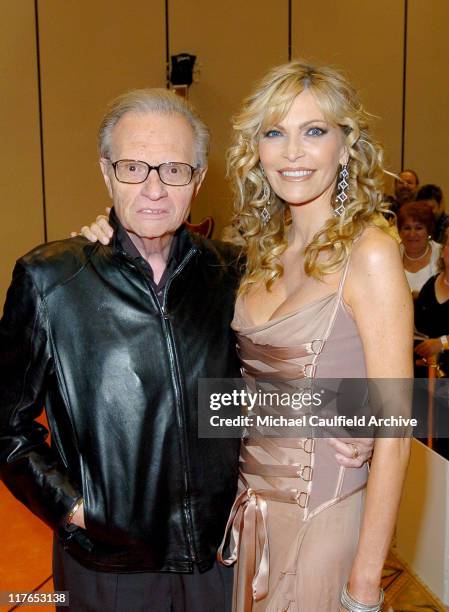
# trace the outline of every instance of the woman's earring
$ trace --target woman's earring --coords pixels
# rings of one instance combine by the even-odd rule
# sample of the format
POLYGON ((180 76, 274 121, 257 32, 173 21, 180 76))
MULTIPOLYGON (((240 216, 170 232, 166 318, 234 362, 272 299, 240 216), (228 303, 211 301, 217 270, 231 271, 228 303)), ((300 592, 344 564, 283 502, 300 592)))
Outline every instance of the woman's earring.
POLYGON ((268 207, 271 205, 271 190, 267 183, 264 180, 262 198, 267 201, 260 215, 264 225, 268 224, 271 218, 271 214, 268 207))
POLYGON ((348 198, 346 191, 349 186, 348 182, 346 180, 349 175, 349 173, 347 169, 348 165, 347 164, 343 164, 340 171, 339 176, 337 187, 336 206, 338 207, 334 209, 334 214, 339 217, 343 215, 345 211, 345 203, 348 198))

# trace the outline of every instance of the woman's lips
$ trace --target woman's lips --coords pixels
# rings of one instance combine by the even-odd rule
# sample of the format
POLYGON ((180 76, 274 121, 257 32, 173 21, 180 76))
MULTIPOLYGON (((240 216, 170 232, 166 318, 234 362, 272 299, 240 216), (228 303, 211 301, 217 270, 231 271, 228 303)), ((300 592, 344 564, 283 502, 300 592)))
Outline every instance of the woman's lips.
POLYGON ((278 173, 285 179, 297 181, 306 179, 310 177, 314 172, 314 170, 305 168, 292 168, 289 167, 278 170, 278 173))

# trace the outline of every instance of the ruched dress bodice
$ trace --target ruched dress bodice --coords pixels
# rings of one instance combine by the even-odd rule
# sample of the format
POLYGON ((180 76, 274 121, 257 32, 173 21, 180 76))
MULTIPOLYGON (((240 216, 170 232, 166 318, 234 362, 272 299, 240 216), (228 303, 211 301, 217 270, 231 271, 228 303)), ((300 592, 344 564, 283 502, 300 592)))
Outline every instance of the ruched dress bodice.
MULTIPOLYGON (((240 549, 245 550, 244 559, 239 560, 246 568, 239 570, 240 579, 236 583, 234 610, 277 610, 278 602, 257 607, 258 602, 267 601, 270 580, 270 558, 273 559, 273 545, 269 527, 280 507, 295 506, 294 517, 304 526, 324 510, 337 504, 365 487, 368 473, 366 464, 358 469, 345 468, 336 463, 335 452, 326 439, 294 437, 284 438, 259 436, 257 430, 251 430, 242 443, 240 462, 240 493, 233 507, 228 525, 228 531, 232 529, 233 551, 227 562, 232 562, 238 557, 240 549)), ((367 375, 362 345, 356 324, 342 295, 346 269, 338 290, 301 307, 290 313, 270 320, 262 324, 254 324, 248 313, 244 294, 238 297, 232 326, 237 335, 238 350, 242 365, 242 373, 250 385, 253 380, 278 380, 299 386, 319 378, 323 379, 362 378, 367 375)), ((290 609, 306 610, 297 606, 290 609)))

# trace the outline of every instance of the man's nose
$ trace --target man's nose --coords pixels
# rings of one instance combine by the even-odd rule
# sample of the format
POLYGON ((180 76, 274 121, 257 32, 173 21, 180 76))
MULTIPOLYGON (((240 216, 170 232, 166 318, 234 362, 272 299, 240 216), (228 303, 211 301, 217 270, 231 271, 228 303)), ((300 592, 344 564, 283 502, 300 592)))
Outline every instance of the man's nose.
POLYGON ((159 175, 156 169, 151 169, 147 178, 143 184, 143 188, 142 189, 143 193, 152 199, 158 199, 167 195, 167 191, 166 186, 160 179, 159 175))

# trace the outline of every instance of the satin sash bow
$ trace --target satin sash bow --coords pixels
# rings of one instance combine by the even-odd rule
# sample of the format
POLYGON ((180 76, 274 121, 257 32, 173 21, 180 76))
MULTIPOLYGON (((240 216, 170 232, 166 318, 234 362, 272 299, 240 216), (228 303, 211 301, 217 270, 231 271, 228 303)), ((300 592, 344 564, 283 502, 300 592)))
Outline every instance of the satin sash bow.
POLYGON ((224 537, 217 554, 218 560, 226 566, 232 565, 236 560, 242 544, 246 554, 245 571, 245 609, 251 610, 251 599, 258 601, 267 596, 269 580, 269 546, 267 520, 267 503, 263 497, 251 489, 247 489, 238 495, 233 505, 226 527, 224 537), (223 559, 223 550, 231 529, 231 541, 234 545, 229 557, 223 559))

